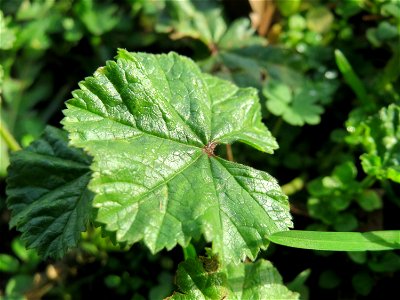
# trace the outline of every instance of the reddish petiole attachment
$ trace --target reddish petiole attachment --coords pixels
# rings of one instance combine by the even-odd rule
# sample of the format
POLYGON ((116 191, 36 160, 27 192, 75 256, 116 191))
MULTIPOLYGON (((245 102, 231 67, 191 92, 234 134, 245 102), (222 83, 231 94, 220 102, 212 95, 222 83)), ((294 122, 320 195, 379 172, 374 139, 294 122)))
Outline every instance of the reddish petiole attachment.
POLYGON ((205 153, 209 156, 207 157, 213 157, 215 156, 214 151, 216 147, 218 144, 215 142, 212 142, 208 143, 205 147, 204 145, 203 152, 205 153))

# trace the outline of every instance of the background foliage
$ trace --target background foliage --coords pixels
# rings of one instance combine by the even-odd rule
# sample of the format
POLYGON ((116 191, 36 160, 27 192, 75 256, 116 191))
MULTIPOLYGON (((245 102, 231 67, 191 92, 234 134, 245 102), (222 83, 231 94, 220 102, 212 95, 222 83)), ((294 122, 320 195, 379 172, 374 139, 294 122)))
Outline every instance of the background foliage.
MULTIPOLYGON (((81 79, 91 74, 107 60, 115 57, 117 48, 156 53, 175 51, 193 58, 203 70, 244 87, 252 86, 258 89, 263 111, 263 121, 278 140, 280 148, 273 156, 266 156, 242 144, 234 144, 231 149, 219 149, 219 154, 268 172, 278 179, 285 193, 289 195, 296 229, 340 231, 360 231, 399 229, 398 215, 400 203, 400 131, 399 127, 400 81, 400 3, 394 0, 326 1, 235 1, 233 6, 229 1, 147 1, 143 0, 105 1, 84 0, 40 1, 1 1, 0 24, 0 58, 1 126, 9 130, 21 146, 26 147, 41 134, 46 124, 59 126, 65 101, 81 79)), ((173 277, 183 256, 179 249, 152 255, 138 243, 127 253, 119 250, 94 229, 84 233, 80 248, 72 251, 62 260, 41 260, 33 250, 26 250, 17 232, 8 228, 10 213, 5 207, 5 180, 12 143, 6 143, 7 136, 2 135, 0 149, 0 171, 2 191, 0 205, 0 296, 79 299, 92 295, 117 295, 122 298, 145 299, 159 299, 170 295, 175 288, 173 277)), ((339 299, 386 298, 395 293, 396 284, 400 279, 399 251, 338 253, 311 251, 271 246, 259 256, 273 262, 290 288, 301 293, 303 299, 339 299)), ((197 249, 203 249, 206 243, 200 239, 193 245, 197 249)))

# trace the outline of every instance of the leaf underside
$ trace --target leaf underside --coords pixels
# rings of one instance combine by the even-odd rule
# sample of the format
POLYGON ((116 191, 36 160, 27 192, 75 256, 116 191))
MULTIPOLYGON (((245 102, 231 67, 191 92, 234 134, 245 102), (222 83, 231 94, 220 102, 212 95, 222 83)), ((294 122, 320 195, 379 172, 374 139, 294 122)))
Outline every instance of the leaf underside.
POLYGON ((65 131, 48 126, 41 138, 34 142, 28 147, 11 155, 11 163, 8 170, 7 187, 7 204, 12 213, 10 226, 15 227, 22 232, 22 238, 28 248, 36 248, 39 254, 45 257, 62 257, 67 250, 76 246, 80 238, 80 233, 86 229, 86 225, 90 217, 93 195, 87 188, 91 175, 90 167, 91 159, 80 149, 69 147, 67 135, 65 131))
POLYGON ((153 55, 120 50, 116 62, 110 60, 105 67, 99 68, 93 76, 80 83, 80 89, 73 93, 74 98, 68 101, 62 122, 69 133, 72 145, 83 148, 95 159, 92 165, 93 175, 89 188, 96 194, 93 203, 97 210, 97 221, 120 242, 131 244, 141 240, 155 253, 163 248, 172 249, 176 244, 187 245, 191 238, 197 238, 202 234, 213 243, 213 250, 219 254, 224 262, 237 261, 247 256, 254 260, 260 248, 265 248, 268 244, 266 236, 276 231, 286 230, 292 225, 287 199, 274 178, 267 173, 213 156, 213 149, 216 144, 226 144, 240 141, 264 152, 272 153, 277 147, 276 141, 261 121, 260 107, 256 90, 251 88, 239 88, 228 82, 202 73, 193 61, 173 53, 166 55, 153 55))

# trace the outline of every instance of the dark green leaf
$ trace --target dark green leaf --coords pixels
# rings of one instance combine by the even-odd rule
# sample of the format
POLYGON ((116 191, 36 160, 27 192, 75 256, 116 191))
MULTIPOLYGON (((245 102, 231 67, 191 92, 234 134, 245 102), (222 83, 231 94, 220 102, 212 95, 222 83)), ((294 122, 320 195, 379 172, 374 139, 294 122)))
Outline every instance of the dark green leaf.
POLYGON ((357 292, 358 293, 364 296, 366 296, 370 293, 374 286, 374 280, 368 273, 364 272, 357 272, 352 278, 352 284, 354 288, 357 292))
POLYGON ((37 249, 38 253, 44 256, 61 257, 68 249, 76 246, 82 232, 85 228, 91 214, 92 193, 86 189, 91 176, 90 166, 91 160, 82 150, 69 147, 67 135, 64 131, 51 127, 47 127, 42 137, 27 148, 12 154, 7 183, 7 204, 12 213, 10 224, 22 232, 22 238, 28 247, 37 249))
POLYGON ((327 270, 322 272, 319 278, 319 286, 325 289, 333 289, 337 287, 340 284, 341 280, 341 279, 334 271, 330 270, 327 270))
POLYGON ((396 272, 400 270, 400 256, 394 252, 390 252, 386 253, 378 253, 378 255, 373 256, 368 262, 368 264, 369 268, 375 272, 396 272))

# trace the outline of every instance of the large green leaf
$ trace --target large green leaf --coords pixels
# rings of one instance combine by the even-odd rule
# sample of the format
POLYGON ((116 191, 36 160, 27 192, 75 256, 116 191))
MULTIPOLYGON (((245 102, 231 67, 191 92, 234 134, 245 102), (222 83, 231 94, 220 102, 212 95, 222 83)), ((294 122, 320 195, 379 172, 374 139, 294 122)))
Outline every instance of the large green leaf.
POLYGON ((86 188, 91 176, 90 166, 91 160, 81 149, 68 147, 68 141, 66 133, 62 130, 51 127, 47 127, 42 137, 25 149, 13 153, 11 157, 11 164, 8 170, 7 187, 7 204, 12 213, 10 225, 22 231, 22 238, 29 248, 36 248, 41 255, 45 256, 60 257, 70 248, 75 247, 80 237, 80 233, 85 230, 86 225, 91 214, 91 207, 93 194, 86 188))
POLYGON ((282 278, 278 272, 269 261, 260 260, 255 263, 242 263, 237 265, 231 264, 224 269, 220 269, 216 258, 202 258, 200 259, 190 259, 180 264, 177 271, 176 282, 179 290, 172 295, 169 299, 180 299, 184 300, 199 299, 264 299, 299 299, 299 294, 291 291, 283 285, 282 278))
POLYGON ((247 256, 254 260, 260 248, 266 248, 268 241, 265 236, 273 232, 286 229, 292 225, 286 196, 282 192, 275 179, 266 173, 215 156, 213 150, 217 145, 240 141, 270 154, 277 146, 275 140, 261 121, 260 108, 256 90, 251 88, 241 89, 226 81, 202 73, 193 61, 173 53, 166 55, 153 55, 120 50, 117 62, 111 61, 80 84, 81 89, 74 92, 74 98, 68 101, 63 123, 70 134, 71 143, 75 146, 84 147, 94 158, 93 170, 94 174, 89 188, 96 193, 93 205, 98 208, 97 221, 105 226, 107 231, 116 233, 116 240, 130 244, 143 240, 154 253, 164 248, 170 249, 178 243, 186 246, 192 238, 204 234, 207 240, 213 242, 213 249, 220 254, 224 262, 233 261, 237 262, 247 256))
POLYGON ((361 156, 362 165, 365 172, 368 174, 375 176, 379 179, 390 179, 396 182, 400 183, 400 106, 392 104, 386 108, 382 108, 377 115, 371 117, 360 125, 362 128, 357 130, 361 136, 361 142, 367 152, 361 156))

